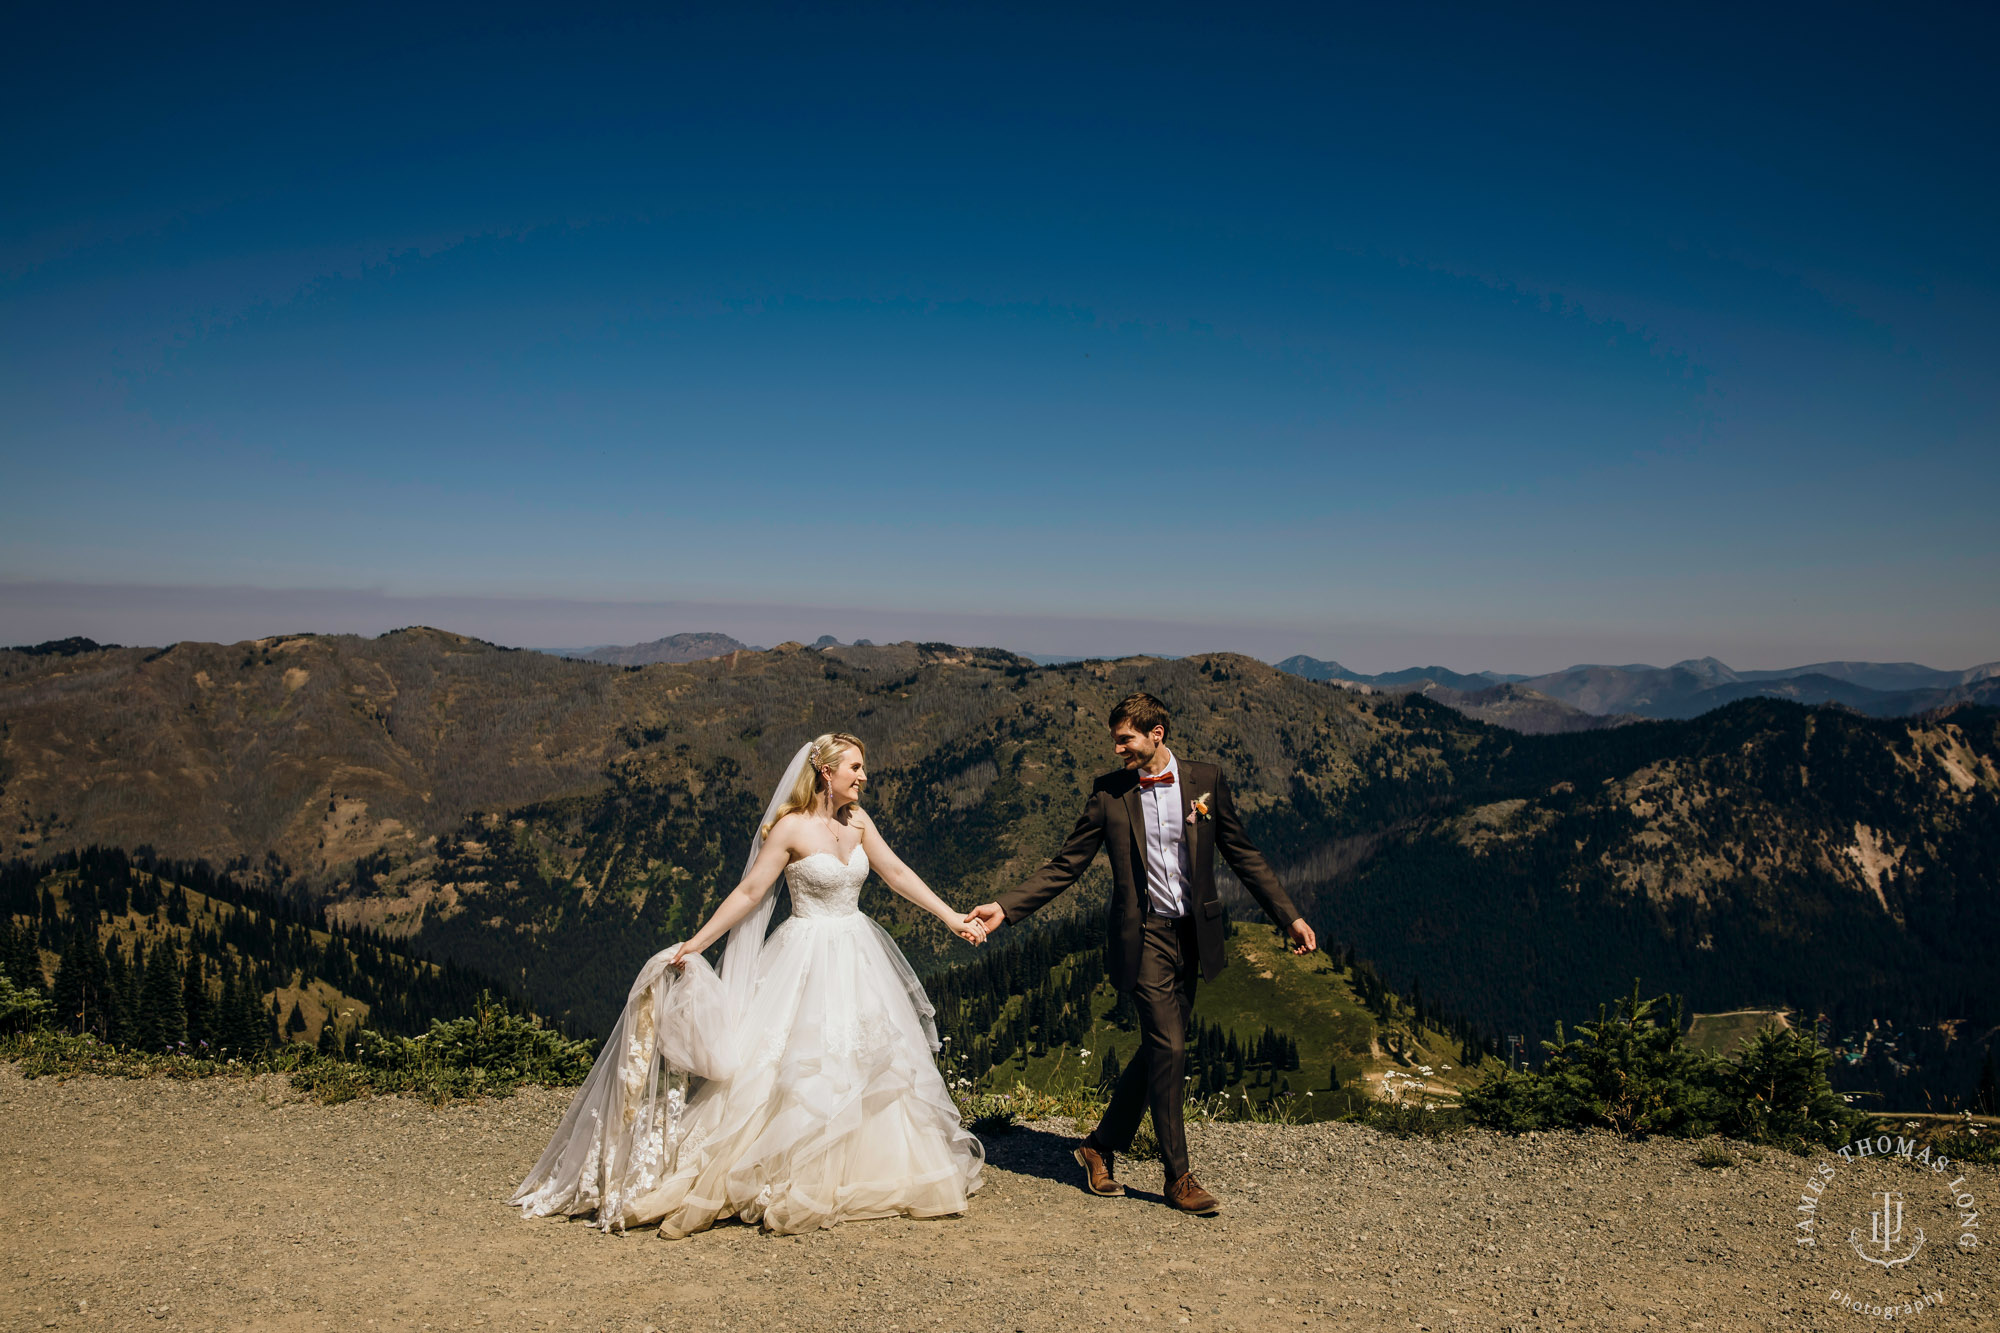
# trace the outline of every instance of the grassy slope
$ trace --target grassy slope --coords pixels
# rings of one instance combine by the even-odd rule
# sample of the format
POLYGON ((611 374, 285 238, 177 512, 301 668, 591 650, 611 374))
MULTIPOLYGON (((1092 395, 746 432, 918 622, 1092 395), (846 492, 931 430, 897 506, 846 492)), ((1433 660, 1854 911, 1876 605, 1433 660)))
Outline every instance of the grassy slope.
MULTIPOLYGON (((1217 979, 1197 986, 1196 1018, 1232 1031, 1247 1044, 1270 1025, 1299 1043, 1301 1069, 1273 1076, 1262 1070, 1247 1070, 1245 1083, 1228 1089, 1230 1099, 1247 1092, 1253 1101, 1267 1100, 1278 1077, 1288 1080, 1294 1093, 1315 1092, 1314 1103, 1328 1096, 1330 1070, 1337 1060, 1343 1086, 1362 1080, 1370 1096, 1382 1097, 1384 1073, 1416 1075, 1433 1098, 1449 1102, 1479 1074, 1460 1067, 1457 1043, 1441 1031, 1425 1027, 1418 1042, 1408 1011, 1398 1002, 1387 1025, 1379 1022, 1354 992, 1351 975, 1323 953, 1297 958, 1277 946, 1275 934, 1244 926, 1228 940, 1229 964, 1217 979), (1408 1062, 1396 1060, 1383 1046, 1390 1033, 1402 1035, 1408 1062), (1421 1064, 1431 1065, 1432 1076, 1417 1074, 1421 1064)), ((1017 1057, 993 1071, 988 1082, 999 1088, 1017 1080, 1037 1091, 1061 1093, 1096 1084, 1106 1047, 1115 1049, 1122 1064, 1129 1061, 1139 1042, 1136 1030, 1120 1030, 1109 1021, 1116 997, 1106 984, 1093 996, 1094 1027, 1079 1047, 1055 1047, 1042 1057, 1017 1057)), ((1313 1114, 1337 1113, 1342 1106, 1330 1102, 1326 1111, 1313 1107, 1313 1114)))
POLYGON ((1685 1043, 1691 1048, 1727 1057, 1767 1026, 1788 1028, 1787 1010, 1747 1009, 1722 1013, 1693 1015, 1685 1043))

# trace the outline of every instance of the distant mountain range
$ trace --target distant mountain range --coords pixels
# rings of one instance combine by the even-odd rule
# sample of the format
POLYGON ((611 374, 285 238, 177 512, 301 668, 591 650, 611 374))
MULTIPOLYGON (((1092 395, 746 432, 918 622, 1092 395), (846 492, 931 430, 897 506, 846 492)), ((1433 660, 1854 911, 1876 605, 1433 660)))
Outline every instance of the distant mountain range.
MULTIPOLYGON (((641 961, 695 927, 732 887, 771 785, 803 736, 852 727, 870 743, 869 807, 891 844, 952 902, 981 902, 1024 879, 1060 844, 1095 776, 1112 766, 1103 719, 1112 700, 1144 688, 1172 702, 1176 750, 1226 762, 1249 830, 1320 934, 1489 1032, 1542 1033, 1642 979, 1704 1011, 1787 1006, 1829 1015, 1839 1028, 1967 1022, 1935 1076, 1939 1096, 1969 1095, 1987 1040, 2000 1029, 1990 961, 2000 942, 2000 711, 1967 706, 1904 721, 1753 697, 1697 717, 1523 737, 1519 728, 1590 716, 1523 685, 1332 688, 1230 653, 1038 666, 1010 652, 927 643, 801 646, 642 670, 506 649, 439 630, 409 629, 374 638, 298 635, 238 643, 0 652, 0 865, 111 846, 209 864, 434 956, 518 985, 543 1013, 600 1032, 641 961)), ((934 924, 879 886, 864 898, 920 969, 965 959, 934 924)), ((1103 903, 1102 868, 1045 914, 1046 928, 1103 903)), ((1306 1021, 1275 1012, 1269 1021, 1303 1033, 1306 1021)))
POLYGON ((1350 671, 1338 663, 1299 654, 1276 664, 1279 669, 1304 678, 1391 692, 1419 691, 1470 715, 1520 730, 1540 733, 1591 729, 1639 719, 1683 720, 1746 698, 1776 698, 1806 704, 1837 704, 1877 717, 1907 716, 1961 703, 2000 705, 2000 661, 1954 672, 1910 663, 1826 662, 1786 669, 1738 671, 1713 658, 1689 659, 1663 668, 1645 664, 1581 665, 1539 676, 1504 675, 1492 672, 1462 673, 1434 665, 1369 675, 1350 671))
POLYGON ((614 665, 634 666, 657 664, 681 664, 724 656, 734 652, 749 650, 750 646, 726 634, 710 632, 674 634, 648 642, 629 646, 607 645, 559 655, 614 665))

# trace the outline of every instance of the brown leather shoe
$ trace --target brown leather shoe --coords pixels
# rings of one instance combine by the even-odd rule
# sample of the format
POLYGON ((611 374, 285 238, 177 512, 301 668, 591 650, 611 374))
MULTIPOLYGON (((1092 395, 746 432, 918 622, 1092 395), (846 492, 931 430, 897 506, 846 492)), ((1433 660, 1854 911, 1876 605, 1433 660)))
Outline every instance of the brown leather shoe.
POLYGON ((1165 1193, 1166 1202, 1169 1206, 1181 1211, 1202 1215, 1213 1215, 1221 1211, 1222 1203, 1201 1186, 1189 1171, 1167 1185, 1165 1193))
POLYGON ((1080 1141, 1073 1153, 1075 1160, 1084 1167, 1086 1175, 1086 1188, 1093 1194, 1103 1196, 1123 1196, 1126 1190, 1112 1175, 1114 1154, 1097 1149, 1089 1137, 1080 1141))

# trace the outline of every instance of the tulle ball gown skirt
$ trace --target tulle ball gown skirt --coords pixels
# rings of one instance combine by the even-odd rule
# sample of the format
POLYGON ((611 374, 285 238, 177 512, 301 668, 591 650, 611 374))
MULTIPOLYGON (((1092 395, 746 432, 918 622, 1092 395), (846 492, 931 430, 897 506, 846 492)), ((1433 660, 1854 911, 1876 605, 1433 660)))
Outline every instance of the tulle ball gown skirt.
POLYGON ((677 973, 656 959, 641 974, 619 1023, 545 1154, 514 1199, 530 1215, 593 1213, 605 1229, 657 1222, 662 1236, 683 1237, 730 1216, 787 1234, 852 1220, 893 1216, 932 1217, 962 1212, 981 1181, 983 1149, 964 1127, 932 1058, 937 1044, 929 1005, 913 972, 885 931, 853 909, 793 915, 763 944, 754 993, 731 1015, 722 981, 699 957, 677 973))

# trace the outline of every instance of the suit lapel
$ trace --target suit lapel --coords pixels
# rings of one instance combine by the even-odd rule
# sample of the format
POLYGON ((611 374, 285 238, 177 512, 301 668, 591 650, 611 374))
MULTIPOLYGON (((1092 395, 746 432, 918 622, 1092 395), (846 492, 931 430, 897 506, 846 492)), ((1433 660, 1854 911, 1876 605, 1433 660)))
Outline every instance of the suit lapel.
POLYGON ((1204 821, 1188 822, 1195 797, 1208 789, 1190 764, 1182 760, 1179 766, 1178 786, 1180 790, 1180 802, 1182 822, 1182 836, 1187 849, 1188 872, 1191 878, 1199 877, 1201 847, 1200 832, 1204 821))
POLYGON ((1146 851, 1146 838, 1143 805, 1140 795, 1140 786, 1135 776, 1123 798, 1139 870, 1138 890, 1142 897, 1146 892, 1146 883, 1149 872, 1146 851))

